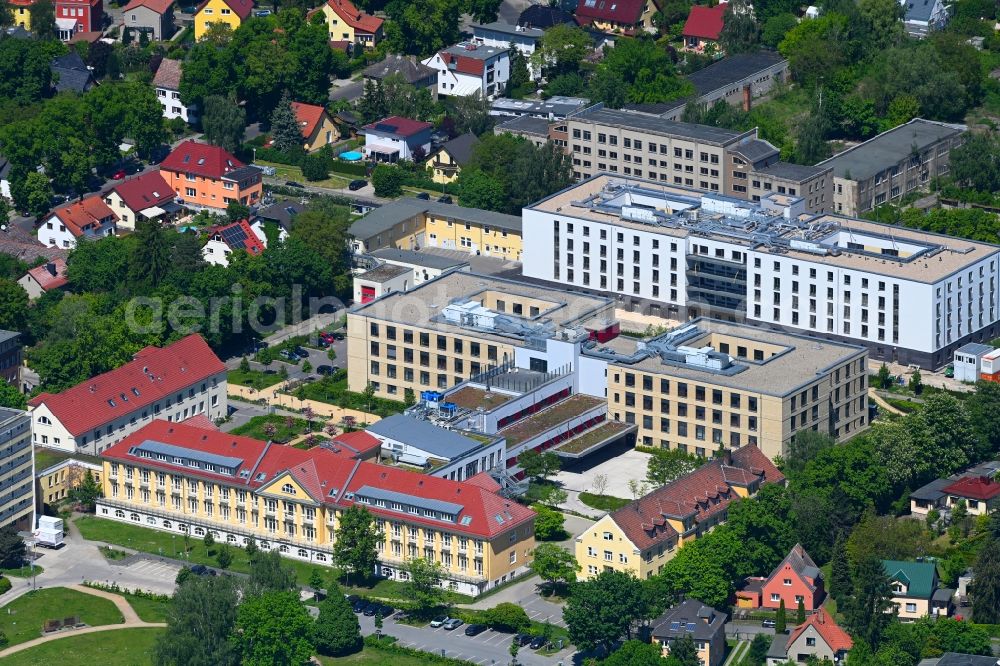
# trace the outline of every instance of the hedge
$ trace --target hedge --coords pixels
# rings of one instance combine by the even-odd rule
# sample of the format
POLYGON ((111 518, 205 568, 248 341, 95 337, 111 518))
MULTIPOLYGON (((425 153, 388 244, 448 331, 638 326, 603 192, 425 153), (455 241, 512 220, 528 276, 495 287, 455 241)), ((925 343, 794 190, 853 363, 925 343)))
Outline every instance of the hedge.
POLYGON ((0 578, 0 594, 6 593, 8 591, 12 588, 12 582, 6 577, 2 577, 4 578, 0 578))

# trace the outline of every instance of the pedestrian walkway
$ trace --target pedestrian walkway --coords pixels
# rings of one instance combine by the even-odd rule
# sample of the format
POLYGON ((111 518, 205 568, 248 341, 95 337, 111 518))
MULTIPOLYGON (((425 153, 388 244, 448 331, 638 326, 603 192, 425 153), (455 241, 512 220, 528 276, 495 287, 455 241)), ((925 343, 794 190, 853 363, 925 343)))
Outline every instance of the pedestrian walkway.
POLYGON ((873 388, 869 387, 868 392, 869 398, 881 408, 895 415, 905 415, 905 413, 892 405, 879 395, 876 392, 873 388))

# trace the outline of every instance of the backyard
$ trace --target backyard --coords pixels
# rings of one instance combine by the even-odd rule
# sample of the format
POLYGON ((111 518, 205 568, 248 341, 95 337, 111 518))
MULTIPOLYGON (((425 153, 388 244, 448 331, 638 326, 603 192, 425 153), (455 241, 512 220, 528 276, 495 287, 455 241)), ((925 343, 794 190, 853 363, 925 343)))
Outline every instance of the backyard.
POLYGON ((13 601, 4 608, 5 612, 0 617, 0 628, 8 638, 11 646, 22 643, 42 636, 43 625, 49 620, 63 620, 72 616, 78 617, 79 621, 91 626, 97 626, 122 623, 124 619, 115 605, 111 601, 66 588, 50 588, 30 592, 13 601))

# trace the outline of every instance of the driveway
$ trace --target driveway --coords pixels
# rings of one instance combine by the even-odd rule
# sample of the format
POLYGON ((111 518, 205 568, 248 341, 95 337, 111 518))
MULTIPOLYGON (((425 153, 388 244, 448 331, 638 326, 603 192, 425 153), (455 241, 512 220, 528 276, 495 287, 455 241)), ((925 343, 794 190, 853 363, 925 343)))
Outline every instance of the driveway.
POLYGON ((338 80, 331 86, 329 97, 330 101, 336 101, 340 100, 349 101, 353 101, 360 98, 363 94, 364 90, 364 85, 362 81, 338 80))

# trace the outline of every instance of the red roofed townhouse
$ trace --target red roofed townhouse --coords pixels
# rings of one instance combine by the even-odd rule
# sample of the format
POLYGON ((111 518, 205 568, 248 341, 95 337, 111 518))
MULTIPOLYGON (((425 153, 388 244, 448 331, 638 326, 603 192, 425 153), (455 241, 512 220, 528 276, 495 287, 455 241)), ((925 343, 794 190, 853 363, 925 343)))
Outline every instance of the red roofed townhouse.
POLYGON ((229 266, 229 255, 237 251, 242 251, 253 256, 260 256, 266 248, 266 238, 261 227, 260 236, 246 220, 240 220, 234 223, 218 227, 209 232, 209 239, 202 251, 202 257, 207 263, 224 266, 229 266))
POLYGON ((98 32, 103 30, 104 13, 102 0, 54 0, 55 21, 59 37, 62 41, 68 41, 80 33, 98 32))
POLYGON ((492 99, 503 95, 510 75, 510 64, 509 49, 488 46, 474 42, 462 42, 441 51, 433 56, 422 61, 424 65, 430 67, 438 72, 437 89, 438 96, 470 96, 478 92, 485 99, 492 99))
POLYGON ((164 347, 146 347, 135 354, 132 361, 56 394, 43 392, 28 401, 32 416, 34 444, 70 452, 98 454, 156 419, 179 422, 201 413, 213 420, 225 417, 227 408, 227 369, 200 335, 193 334, 164 347))
POLYGON ((642 32, 654 32, 655 28, 652 23, 652 18, 661 7, 653 0, 578 0, 575 16, 578 23, 601 31, 620 32, 633 35, 642 32))
POLYGON ((98 195, 93 195, 71 202, 52 210, 39 226, 37 232, 38 241, 47 247, 74 248, 80 239, 93 240, 116 234, 117 217, 98 195))
POLYGON ((252 539, 265 551, 273 550, 297 560, 330 565, 341 513, 356 503, 373 514, 383 538, 378 547, 378 575, 406 581, 405 562, 414 558, 426 558, 442 566, 447 588, 475 596, 526 572, 534 545, 534 512, 478 483, 459 482, 357 459, 333 449, 344 446, 342 437, 307 450, 164 421, 156 420, 104 451, 103 497, 98 502, 96 515, 199 538, 210 532, 216 540, 242 547, 252 539))
POLYGON ((819 661, 828 660, 835 664, 843 663, 849 650, 853 647, 852 638, 834 620, 824 608, 820 607, 814 614, 810 615, 804 623, 796 627, 788 634, 776 634, 767 655, 767 666, 778 666, 790 661, 796 663, 804 664, 812 657, 819 661))
POLYGON ((946 495, 946 503, 949 508, 953 509, 959 501, 964 501, 969 515, 988 515, 1000 508, 1000 480, 986 475, 980 476, 964 476, 941 489, 946 495))
POLYGON ((331 144, 339 138, 341 134, 323 106, 293 102, 292 107, 302 132, 304 142, 303 147, 308 152, 316 151, 327 145, 331 144))
POLYGON ((426 156, 430 149, 433 124, 396 116, 392 116, 363 127, 361 131, 365 140, 363 150, 366 159, 379 162, 396 162, 402 160, 415 160, 426 156))
POLYGON ((174 203, 175 193, 159 171, 150 171, 132 178, 127 179, 115 185, 104 193, 104 201, 118 217, 118 226, 125 229, 134 230, 138 221, 166 218, 182 209, 174 203))
POLYGON ((123 28, 137 32, 145 32, 152 40, 159 41, 169 39, 174 30, 174 17, 173 10, 174 0, 132 0, 123 8, 123 28))
POLYGON ((593 524, 576 539, 575 555, 582 568, 578 578, 589 579, 606 570, 630 572, 641 579, 653 577, 676 553, 678 548, 725 522, 729 505, 734 501, 754 496, 765 483, 784 483, 784 476, 756 445, 747 445, 726 452, 724 456, 710 460, 694 471, 605 516, 593 524))
POLYGON ((31 269, 17 281, 28 294, 29 300, 37 299, 49 291, 61 288, 68 282, 66 261, 61 256, 31 269))
POLYGON ((323 14, 328 30, 330 42, 345 42, 371 48, 377 45, 383 39, 383 20, 360 10, 349 0, 328 0, 320 8, 323 14))
POLYGON ((236 201, 249 206, 258 203, 262 196, 262 184, 261 171, 257 167, 247 166, 223 148, 188 139, 175 148, 160 165, 160 172, 177 195, 178 202, 190 208, 224 211, 230 202, 236 201))
POLYGON ((761 606, 776 609, 784 602, 786 609, 796 609, 801 599, 806 610, 811 611, 819 607, 825 596, 823 577, 818 567, 801 545, 796 544, 781 563, 774 569, 762 585, 761 606))
POLYGON ((682 32, 685 50, 690 50, 702 53, 709 44, 717 45, 723 26, 727 3, 721 3, 713 7, 698 5, 692 6, 682 32))

